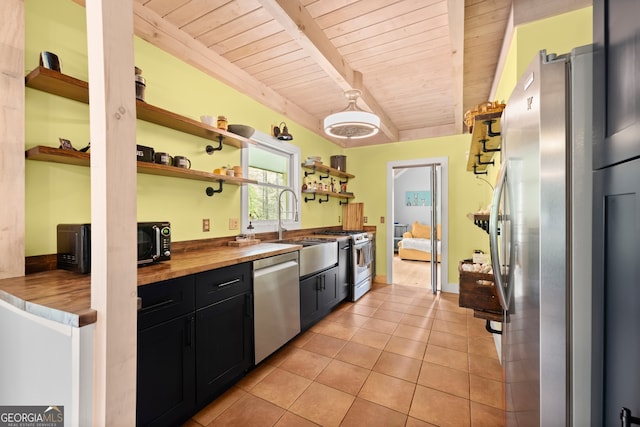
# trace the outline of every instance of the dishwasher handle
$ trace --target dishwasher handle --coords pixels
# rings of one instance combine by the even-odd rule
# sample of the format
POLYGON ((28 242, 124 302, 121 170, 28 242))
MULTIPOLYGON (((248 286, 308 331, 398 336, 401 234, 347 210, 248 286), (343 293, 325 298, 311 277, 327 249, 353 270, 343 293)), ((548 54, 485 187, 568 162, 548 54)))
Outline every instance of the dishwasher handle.
POLYGON ((298 251, 294 251, 296 252, 291 252, 260 259, 253 261, 253 267, 254 271, 262 270, 263 269, 274 265, 278 265, 284 263, 288 261, 292 261, 298 263, 299 256, 298 255, 298 251))
POLYGON ((256 269, 254 269, 254 279, 265 275, 270 274, 276 271, 292 267, 298 267, 298 263, 295 261, 287 261, 282 263, 271 265, 267 267, 256 269))

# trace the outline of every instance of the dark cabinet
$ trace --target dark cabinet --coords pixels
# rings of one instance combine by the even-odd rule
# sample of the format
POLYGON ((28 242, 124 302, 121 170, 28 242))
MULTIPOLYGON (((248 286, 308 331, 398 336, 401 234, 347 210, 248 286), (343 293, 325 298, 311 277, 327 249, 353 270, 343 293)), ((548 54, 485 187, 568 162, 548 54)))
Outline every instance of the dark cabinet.
POLYGON ((636 330, 640 320, 640 311, 637 303, 640 299, 640 270, 637 265, 640 251, 640 158, 623 164, 596 171, 594 175, 594 234, 593 247, 595 267, 593 271, 593 354, 596 372, 592 386, 594 390, 604 390, 603 394, 594 395, 597 400, 592 406, 594 410, 592 425, 619 425, 621 407, 627 407, 635 417, 640 416, 640 390, 637 379, 640 375, 640 333, 636 330))
POLYGON ((190 314, 138 332, 137 401, 137 426, 168 426, 175 425, 188 418, 195 408, 195 374, 193 338, 194 315, 190 314))
POLYGON ((640 25, 638 19, 640 15, 640 2, 632 0, 619 1, 605 0, 596 0, 594 4, 594 111, 594 168, 598 169, 640 156, 640 102, 638 96, 640 92, 640 36, 640 25))
POLYGON ((322 288, 320 294, 320 308, 326 313, 330 311, 333 307, 339 303, 338 282, 338 268, 335 267, 326 271, 322 275, 322 288))
POLYGON ((204 406, 228 388, 243 375, 253 364, 253 318, 251 264, 247 263, 219 269, 196 275, 196 304, 198 308, 195 315, 196 369, 197 374, 196 387, 196 401, 198 407, 204 406))
POLYGON ((332 308, 339 302, 338 297, 338 267, 334 267, 304 279, 300 281, 300 290, 301 330, 306 330, 315 323, 331 311, 332 308))
POLYGON ((320 319, 320 303, 319 294, 321 287, 321 279, 320 275, 316 275, 300 280, 300 312, 301 330, 304 331, 318 320, 320 319))
POLYGON ((349 294, 350 284, 352 280, 349 273, 351 271, 350 264, 352 262, 351 251, 351 240, 348 239, 338 241, 338 264, 337 287, 337 302, 340 302, 348 298, 349 294))
POLYGON ((640 2, 633 0, 594 0, 593 5, 594 27, 594 147, 593 154, 594 174, 592 316, 592 378, 591 425, 620 425, 622 407, 629 411, 622 424, 631 423, 629 417, 640 417, 640 390, 637 379, 640 375, 640 369, 637 362, 640 357, 640 336, 636 327, 640 320, 637 303, 640 299, 640 271, 637 266, 640 247, 640 143, 640 22, 640 2))
POLYGON ((179 425, 227 389, 253 366, 253 313, 251 263, 245 263, 138 287, 138 294, 141 304, 138 314, 137 379, 137 426, 170 426, 179 425))
POLYGON ((195 409, 194 320, 194 282, 191 276, 140 287, 138 293, 141 300, 141 307, 138 313, 137 376, 137 426, 167 426, 176 425, 189 418, 195 409))

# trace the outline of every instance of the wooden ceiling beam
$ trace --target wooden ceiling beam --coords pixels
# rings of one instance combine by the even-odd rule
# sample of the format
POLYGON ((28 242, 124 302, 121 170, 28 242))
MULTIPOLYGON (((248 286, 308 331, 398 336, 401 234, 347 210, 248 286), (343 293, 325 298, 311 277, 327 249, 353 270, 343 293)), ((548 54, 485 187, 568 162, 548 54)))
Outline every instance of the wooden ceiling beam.
POLYGON ((272 15, 274 19, 282 25, 285 30, 337 84, 343 90, 357 89, 361 91, 360 101, 368 109, 379 117, 381 121, 381 131, 392 141, 399 141, 398 129, 362 81, 362 75, 357 71, 352 69, 305 8, 298 0, 258 0, 263 8, 272 15))
MULTIPOLYGON (((134 31, 135 35, 179 59, 189 64, 235 89, 245 94, 261 104, 278 112, 318 135, 324 135, 321 123, 317 118, 279 94, 244 71, 170 23, 154 12, 135 0, 133 4, 134 20, 134 31)), ((80 5, 85 6, 85 0, 72 0, 80 5)))

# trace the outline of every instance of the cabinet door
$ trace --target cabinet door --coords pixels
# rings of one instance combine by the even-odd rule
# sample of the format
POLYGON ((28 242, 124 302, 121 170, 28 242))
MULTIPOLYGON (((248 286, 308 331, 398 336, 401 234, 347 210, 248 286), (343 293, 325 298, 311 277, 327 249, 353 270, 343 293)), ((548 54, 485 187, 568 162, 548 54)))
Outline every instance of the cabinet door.
POLYGON ((640 250, 640 159, 597 171, 594 175, 594 224, 593 247, 594 254, 593 285, 593 365, 595 369, 591 388, 594 392, 592 406, 593 412, 592 425, 607 426, 620 425, 620 412, 622 407, 629 408, 632 416, 640 417, 640 365, 640 334, 637 329, 640 322, 640 269, 638 265, 640 250))
POLYGON ((320 305, 321 311, 325 314, 329 312, 333 307, 339 303, 338 282, 338 268, 335 267, 323 273, 321 290, 320 295, 321 300, 320 305))
POLYGON ((351 241, 341 241, 338 245, 339 249, 338 260, 338 276, 337 280, 338 294, 338 302, 345 300, 348 297, 351 278, 349 274, 350 270, 350 262, 352 261, 351 252, 351 241))
POLYGON ((316 275, 300 281, 300 306, 301 330, 304 330, 311 326, 320 316, 320 300, 319 296, 322 283, 321 275, 316 275))
POLYGON ((196 396, 198 408, 209 402, 223 392, 246 372, 253 365, 253 311, 250 293, 245 293, 227 299, 196 311, 196 363, 197 381, 196 396))
POLYGON ((194 337, 194 318, 193 313, 139 331, 138 335, 137 358, 137 426, 170 426, 179 424, 191 415, 195 407, 195 366, 193 341, 194 337))
POLYGON ((640 67, 640 19, 640 2, 633 0, 594 0, 594 7, 594 109, 594 168, 598 169, 640 156, 640 67))

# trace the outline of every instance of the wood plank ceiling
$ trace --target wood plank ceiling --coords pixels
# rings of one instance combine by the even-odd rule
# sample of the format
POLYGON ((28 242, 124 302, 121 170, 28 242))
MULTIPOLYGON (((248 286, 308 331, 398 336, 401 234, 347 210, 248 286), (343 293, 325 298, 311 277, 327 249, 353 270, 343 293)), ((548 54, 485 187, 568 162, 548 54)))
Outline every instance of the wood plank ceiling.
POLYGON ((337 0, 134 0, 135 34, 195 66, 322 136, 326 137, 322 129, 323 117, 346 108, 345 90, 355 88, 363 91, 358 107, 377 114, 382 120, 381 132, 374 137, 357 140, 332 140, 342 147, 378 144, 456 134, 463 131, 462 114, 474 105, 488 100, 511 8, 511 0, 337 0))

